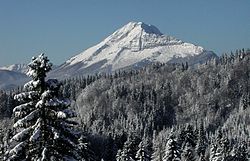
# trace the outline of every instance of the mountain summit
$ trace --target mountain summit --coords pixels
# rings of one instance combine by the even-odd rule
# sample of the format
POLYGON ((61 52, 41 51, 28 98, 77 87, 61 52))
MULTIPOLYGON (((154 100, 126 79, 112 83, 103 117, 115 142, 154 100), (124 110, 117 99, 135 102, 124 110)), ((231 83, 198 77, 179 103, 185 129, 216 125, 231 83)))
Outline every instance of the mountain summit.
POLYGON ((212 52, 208 52, 203 48, 190 43, 186 43, 171 36, 163 35, 156 27, 152 25, 148 25, 142 22, 130 22, 124 26, 116 31, 101 42, 94 46, 71 58, 58 68, 52 72, 53 76, 60 77, 70 76, 84 74, 91 74, 103 72, 112 72, 116 70, 121 69, 145 66, 147 64, 155 62, 176 62, 187 61, 193 64, 200 62, 202 62, 216 55, 212 52))

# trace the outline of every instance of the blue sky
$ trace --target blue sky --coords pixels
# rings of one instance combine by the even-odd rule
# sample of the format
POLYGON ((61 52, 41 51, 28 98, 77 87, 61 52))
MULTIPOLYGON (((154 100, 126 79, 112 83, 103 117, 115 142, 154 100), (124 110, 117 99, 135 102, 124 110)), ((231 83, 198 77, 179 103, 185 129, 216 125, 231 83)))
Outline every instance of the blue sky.
POLYGON ((240 48, 250 48, 250 0, 39 0, 0 0, 0 66, 17 63, 27 63, 33 55, 45 52, 54 64, 60 64, 69 58, 92 46, 101 41, 107 36, 130 21, 141 21, 146 23, 155 25, 164 34, 173 36, 182 40, 203 46, 205 48, 219 54, 240 48))

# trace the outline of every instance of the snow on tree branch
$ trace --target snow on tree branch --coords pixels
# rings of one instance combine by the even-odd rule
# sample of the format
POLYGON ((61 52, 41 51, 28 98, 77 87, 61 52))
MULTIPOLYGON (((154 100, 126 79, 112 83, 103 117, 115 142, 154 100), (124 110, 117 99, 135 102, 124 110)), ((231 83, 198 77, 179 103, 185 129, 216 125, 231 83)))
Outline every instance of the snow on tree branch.
POLYGON ((27 144, 26 142, 21 142, 14 147, 14 148, 9 151, 9 154, 12 155, 13 158, 17 156, 17 154, 19 154, 27 144))
POLYGON ((21 131, 15 135, 14 135, 10 141, 11 142, 13 142, 15 139, 15 141, 19 141, 26 137, 30 132, 32 129, 32 127, 29 127, 21 131))
POLYGON ((37 110, 32 111, 30 114, 29 114, 23 118, 17 121, 13 126, 15 128, 21 127, 25 127, 27 124, 29 122, 35 118, 37 118, 39 113, 39 111, 37 110))

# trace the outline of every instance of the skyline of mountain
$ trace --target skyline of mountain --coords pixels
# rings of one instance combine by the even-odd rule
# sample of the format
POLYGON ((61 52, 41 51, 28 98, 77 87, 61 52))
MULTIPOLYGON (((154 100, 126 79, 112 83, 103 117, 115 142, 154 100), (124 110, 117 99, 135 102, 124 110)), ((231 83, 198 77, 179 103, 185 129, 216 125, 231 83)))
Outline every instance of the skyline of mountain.
POLYGON ((115 29, 131 21, 143 21, 143 22, 156 25, 160 29, 162 33, 172 35, 179 39, 200 45, 205 48, 213 51, 219 55, 244 48, 250 48, 250 36, 249 27, 250 23, 249 19, 250 15, 248 8, 250 1, 244 0, 240 2, 223 0, 214 2, 197 0, 180 2, 160 0, 156 2, 152 1, 121 1, 118 3, 113 0, 108 2, 104 1, 78 1, 73 3, 69 1, 60 1, 51 3, 50 1, 46 0, 41 2, 28 3, 18 2, 14 3, 6 1, 1 4, 0 9, 1 16, 0 35, 0 53, 1 57, 0 62, 0 66, 5 66, 11 64, 28 63, 32 56, 43 52, 49 55, 54 64, 58 65, 62 62, 66 61, 70 56, 90 47, 100 40, 113 33, 115 29))

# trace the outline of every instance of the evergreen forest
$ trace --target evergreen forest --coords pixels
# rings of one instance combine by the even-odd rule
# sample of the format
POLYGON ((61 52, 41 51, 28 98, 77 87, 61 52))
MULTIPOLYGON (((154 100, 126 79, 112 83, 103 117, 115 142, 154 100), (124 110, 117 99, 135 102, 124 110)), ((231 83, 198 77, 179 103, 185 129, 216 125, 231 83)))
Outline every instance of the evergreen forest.
POLYGON ((28 74, 32 79, 23 86, 11 91, 0 91, 0 160, 11 160, 15 161, 28 160, 44 161, 53 160, 106 161, 248 161, 250 157, 250 50, 241 49, 210 60, 202 64, 191 66, 187 63, 178 64, 160 63, 154 63, 140 69, 130 69, 117 71, 113 73, 101 73, 94 75, 76 77, 60 81, 46 77, 52 66, 47 57, 42 54, 37 57, 32 58, 28 74))

